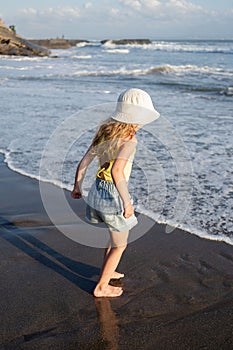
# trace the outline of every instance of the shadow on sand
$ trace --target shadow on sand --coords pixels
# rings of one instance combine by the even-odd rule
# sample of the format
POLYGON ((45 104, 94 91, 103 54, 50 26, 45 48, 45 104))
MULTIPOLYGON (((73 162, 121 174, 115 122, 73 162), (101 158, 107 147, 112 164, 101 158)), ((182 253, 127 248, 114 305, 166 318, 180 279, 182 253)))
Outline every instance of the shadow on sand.
MULTIPOLYGON (((1 225, 0 237, 19 249, 27 255, 34 259, 41 264, 51 269, 73 283, 81 289, 91 295, 96 284, 96 282, 90 279, 99 274, 101 269, 69 258, 65 256, 41 241, 31 234, 13 224, 2 217, 0 217, 0 227, 1 225)), ((94 304, 96 308, 98 319, 100 335, 99 342, 101 346, 101 349, 118 350, 118 344, 119 332, 118 321, 115 313, 112 309, 109 298, 93 298, 94 304)))
POLYGON ((97 282, 92 281, 90 278, 99 274, 100 273, 100 269, 96 267, 68 258, 47 245, 34 236, 28 233, 22 229, 16 226, 10 222, 5 220, 4 218, 0 218, 1 229, 0 236, 7 241, 19 249, 32 258, 61 275, 79 287, 79 288, 88 293, 91 294, 97 282))

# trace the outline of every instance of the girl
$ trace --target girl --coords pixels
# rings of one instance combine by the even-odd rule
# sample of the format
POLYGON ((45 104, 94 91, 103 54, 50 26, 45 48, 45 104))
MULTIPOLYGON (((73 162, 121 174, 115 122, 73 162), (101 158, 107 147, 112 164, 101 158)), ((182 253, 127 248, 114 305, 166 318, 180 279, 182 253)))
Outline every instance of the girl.
POLYGON ((95 297, 115 297, 120 296, 123 292, 122 287, 115 287, 108 284, 111 278, 119 279, 125 276, 115 271, 121 258, 122 254, 126 247, 129 230, 137 224, 137 219, 134 214, 134 210, 128 189, 128 182, 132 166, 133 159, 136 149, 137 141, 135 136, 138 129, 144 125, 151 122, 159 117, 159 113, 154 108, 150 96, 143 90, 134 88, 124 91, 118 98, 116 109, 112 116, 100 126, 89 148, 77 167, 74 188, 71 194, 73 198, 82 198, 81 186, 87 167, 97 155, 100 166, 96 176, 96 181, 93 185, 88 195, 86 213, 87 220, 93 223, 104 222, 108 227, 110 234, 110 242, 109 246, 105 251, 104 261, 99 279, 93 293, 95 297))

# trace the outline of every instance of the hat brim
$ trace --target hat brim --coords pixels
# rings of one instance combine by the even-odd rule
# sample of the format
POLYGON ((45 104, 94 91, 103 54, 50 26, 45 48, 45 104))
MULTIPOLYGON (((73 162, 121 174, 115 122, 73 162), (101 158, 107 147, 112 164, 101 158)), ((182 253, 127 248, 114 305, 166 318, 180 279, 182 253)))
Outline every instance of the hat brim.
POLYGON ((115 120, 123 123, 132 124, 138 124, 143 125, 148 124, 159 118, 160 114, 159 112, 154 109, 148 109, 144 107, 138 106, 136 106, 132 104, 120 103, 118 101, 116 109, 112 114, 111 117, 115 120))

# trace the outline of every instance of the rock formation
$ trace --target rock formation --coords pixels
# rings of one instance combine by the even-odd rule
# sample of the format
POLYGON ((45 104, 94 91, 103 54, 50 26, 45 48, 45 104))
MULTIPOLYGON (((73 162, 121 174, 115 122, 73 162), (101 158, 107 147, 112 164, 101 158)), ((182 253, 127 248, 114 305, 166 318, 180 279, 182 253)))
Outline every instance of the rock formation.
POLYGON ((90 42, 86 40, 65 39, 63 38, 58 38, 56 39, 43 39, 35 40, 37 39, 30 40, 31 43, 35 43, 35 44, 43 46, 50 49, 64 49, 69 48, 78 44, 83 44, 90 42))
POLYGON ((31 42, 25 39, 18 35, 12 30, 8 28, 7 27, 1 20, 0 22, 0 55, 4 55, 35 56, 47 56, 51 53, 48 49, 31 42))

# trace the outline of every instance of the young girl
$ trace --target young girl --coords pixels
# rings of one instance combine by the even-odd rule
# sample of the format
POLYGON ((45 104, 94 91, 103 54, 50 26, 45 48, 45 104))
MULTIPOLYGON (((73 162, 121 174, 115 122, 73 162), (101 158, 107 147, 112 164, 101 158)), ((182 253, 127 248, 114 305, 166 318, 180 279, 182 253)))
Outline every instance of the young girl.
POLYGON ((89 148, 77 167, 74 188, 71 194, 73 198, 82 198, 81 187, 84 176, 88 166, 97 155, 100 166, 96 175, 96 181, 93 185, 88 195, 86 213, 87 220, 93 223, 103 222, 107 225, 110 235, 110 242, 109 246, 105 251, 104 261, 99 279, 93 293, 95 297, 115 297, 120 296, 123 292, 122 287, 115 287, 109 284, 110 279, 116 279, 124 277, 124 275, 116 272, 121 256, 127 245, 127 241, 129 230, 137 224, 137 219, 134 214, 134 210, 128 189, 128 182, 132 166, 133 159, 136 149, 137 141, 135 136, 138 129, 144 125, 151 122, 159 117, 159 113, 154 108, 150 96, 143 90, 134 88, 124 91, 118 98, 116 109, 112 116, 100 126, 89 148))

